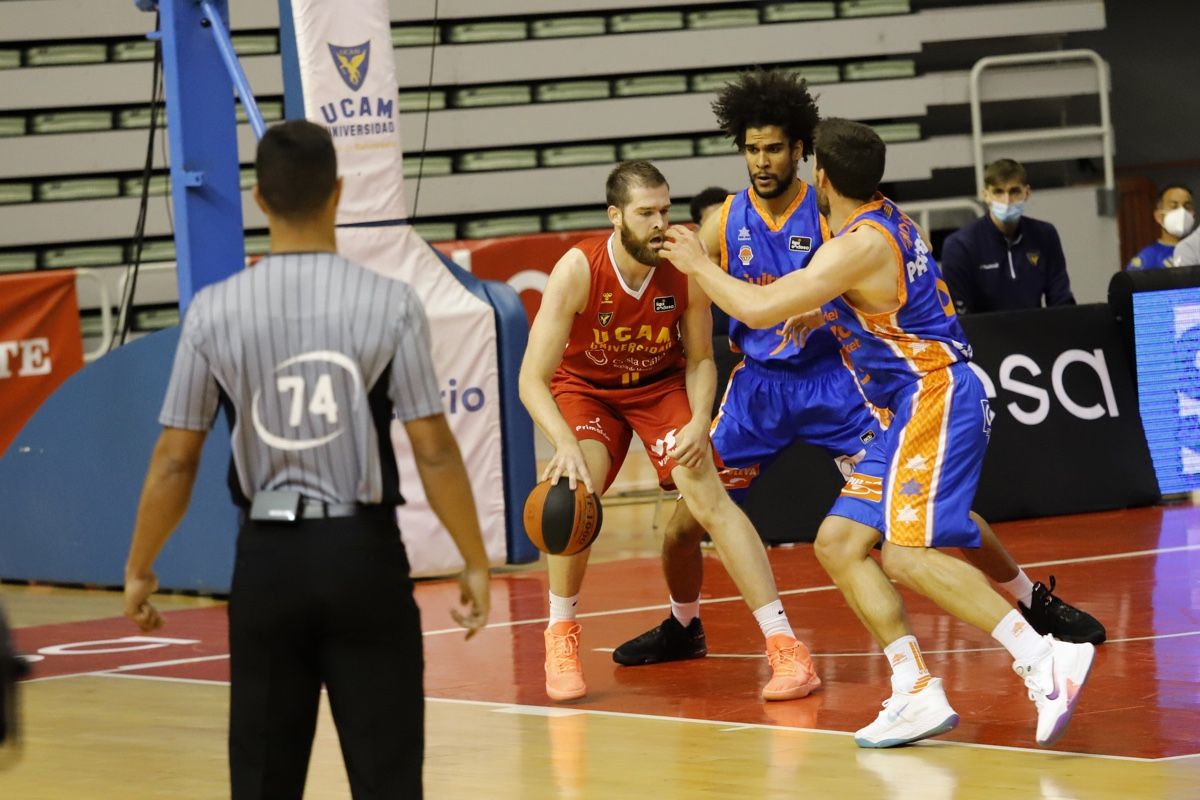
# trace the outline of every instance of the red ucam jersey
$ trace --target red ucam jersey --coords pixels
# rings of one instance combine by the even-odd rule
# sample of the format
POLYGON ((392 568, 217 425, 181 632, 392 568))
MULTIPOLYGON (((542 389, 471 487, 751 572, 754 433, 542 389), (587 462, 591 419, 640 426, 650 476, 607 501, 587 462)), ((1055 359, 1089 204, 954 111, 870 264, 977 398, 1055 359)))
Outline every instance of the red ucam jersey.
POLYGON ((688 278, 664 260, 652 269, 641 287, 628 287, 617 268, 613 246, 613 235, 585 239, 574 246, 587 257, 590 273, 590 286, 586 305, 574 320, 562 361, 555 375, 556 379, 577 378, 597 387, 614 388, 643 386, 674 374, 682 375, 685 363, 680 326, 688 301, 688 278))

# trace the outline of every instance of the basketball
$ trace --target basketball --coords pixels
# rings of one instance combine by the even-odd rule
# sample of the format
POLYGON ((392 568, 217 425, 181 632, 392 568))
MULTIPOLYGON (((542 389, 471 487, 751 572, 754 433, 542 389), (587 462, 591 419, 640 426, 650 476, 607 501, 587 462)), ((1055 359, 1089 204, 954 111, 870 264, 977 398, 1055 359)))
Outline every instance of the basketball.
POLYGON ((528 496, 524 508, 524 523, 528 537, 539 550, 554 555, 573 555, 585 549, 596 539, 602 524, 602 511, 599 499, 594 493, 589 493, 581 481, 573 492, 566 477, 561 477, 557 484, 551 484, 549 480, 538 483, 528 496))

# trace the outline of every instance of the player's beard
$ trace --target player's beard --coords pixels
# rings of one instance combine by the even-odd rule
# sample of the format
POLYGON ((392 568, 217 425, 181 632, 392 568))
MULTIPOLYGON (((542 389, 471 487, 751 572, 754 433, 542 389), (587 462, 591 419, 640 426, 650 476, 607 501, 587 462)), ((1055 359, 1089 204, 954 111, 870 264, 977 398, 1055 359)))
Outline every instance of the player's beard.
POLYGON ((796 178, 795 164, 782 176, 777 176, 771 173, 756 173, 752 170, 749 170, 750 183, 753 190, 758 197, 768 200, 778 197, 787 191, 796 178), (756 174, 764 174, 776 180, 773 187, 765 191, 761 189, 755 180, 756 174))
POLYGON ((831 210, 829 199, 827 194, 818 185, 816 189, 818 209, 822 216, 828 218, 831 210))
POLYGON ((638 239, 629 228, 622 224, 620 228, 621 243, 627 252, 640 263, 652 267, 657 266, 661 259, 659 252, 650 245, 650 240, 656 236, 663 237, 662 231, 652 230, 645 239, 638 239))

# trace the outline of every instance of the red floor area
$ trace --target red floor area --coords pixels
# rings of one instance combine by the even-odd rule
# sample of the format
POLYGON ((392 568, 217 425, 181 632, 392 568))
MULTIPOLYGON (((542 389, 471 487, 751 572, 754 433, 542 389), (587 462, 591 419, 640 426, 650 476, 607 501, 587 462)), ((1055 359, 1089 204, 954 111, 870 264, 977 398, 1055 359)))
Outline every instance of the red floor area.
MULTIPOLYGON (((1071 727, 1056 749, 1101 754, 1155 758, 1200 753, 1200 508, 1148 509, 998 525, 1000 535, 1021 564, 1066 561, 1027 569, 1034 581, 1056 575, 1061 596, 1093 613, 1107 625, 1110 642, 1099 649, 1095 668, 1071 727)), ((644 714, 851 731, 872 720, 888 690, 888 666, 836 591, 786 592, 830 585, 808 546, 772 549, 771 559, 792 625, 813 650, 824 685, 812 698, 764 705, 757 694, 769 675, 758 630, 741 599, 704 605, 703 614, 711 655, 705 660, 638 668, 617 667, 601 648, 612 648, 661 620, 666 611, 620 611, 665 603, 666 594, 657 558, 600 564, 590 568, 580 602, 583 628, 582 649, 589 696, 573 707, 644 714)), ((426 632, 426 691, 433 697, 544 705, 542 623, 547 608, 544 572, 509 575, 495 581, 492 623, 516 622, 492 627, 465 645, 447 615, 458 591, 451 582, 423 583, 418 589, 426 632)), ((984 744, 1032 747, 1035 713, 1006 655, 988 636, 946 616, 928 602, 904 591, 912 625, 932 671, 945 678, 948 695, 963 721, 946 739, 984 744)), ((171 612, 161 636, 184 641, 132 652, 100 653, 96 650, 138 646, 137 642, 82 644, 134 634, 123 619, 19 629, 16 636, 23 653, 69 642, 76 644, 35 664, 34 678, 111 669, 124 665, 195 659, 205 660, 136 670, 139 675, 227 680, 226 651, 224 608, 171 612)), ((705 598, 735 598, 735 589, 715 557, 706 559, 705 598)))

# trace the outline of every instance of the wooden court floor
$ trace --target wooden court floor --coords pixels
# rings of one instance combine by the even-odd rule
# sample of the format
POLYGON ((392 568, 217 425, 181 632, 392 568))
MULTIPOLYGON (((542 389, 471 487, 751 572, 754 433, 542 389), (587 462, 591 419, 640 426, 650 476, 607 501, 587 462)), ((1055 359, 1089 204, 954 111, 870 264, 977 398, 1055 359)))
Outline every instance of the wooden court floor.
MULTIPOLYGON (((1110 631, 1070 729, 1055 749, 1043 752, 1033 743, 1034 711, 1005 654, 990 638, 942 615, 931 604, 906 592, 911 621, 933 671, 941 675, 963 723, 939 740, 892 751, 860 751, 848 734, 873 718, 887 692, 887 665, 817 564, 808 545, 771 549, 771 559, 790 620, 812 649, 825 685, 806 700, 764 705, 757 695, 769 672, 757 628, 713 552, 707 554, 703 612, 711 654, 704 660, 639 668, 617 667, 610 649, 667 615, 650 504, 611 509, 581 596, 582 651, 590 695, 575 704, 556 705, 543 696, 541 632, 545 624, 546 577, 541 567, 505 571, 495 582, 491 625, 466 644, 447 616, 457 590, 448 581, 422 581, 417 589, 425 631, 427 710, 426 787, 430 798, 755 798, 816 797, 934 800, 977 798, 1082 800, 1096 798, 1200 798, 1200 510, 1187 505, 997 525, 1000 535, 1035 580, 1057 576, 1060 595, 1099 616, 1110 631)), ((225 735, 228 672, 224 604, 201 598, 168 597, 163 641, 144 641, 119 614, 120 596, 111 592, 6 585, 0 591, 22 651, 40 657, 23 689, 25 740, 18 760, 9 752, 0 773, 0 798, 217 798, 226 796, 225 735)), ((349 797, 332 722, 323 708, 306 796, 313 798, 349 797)))

